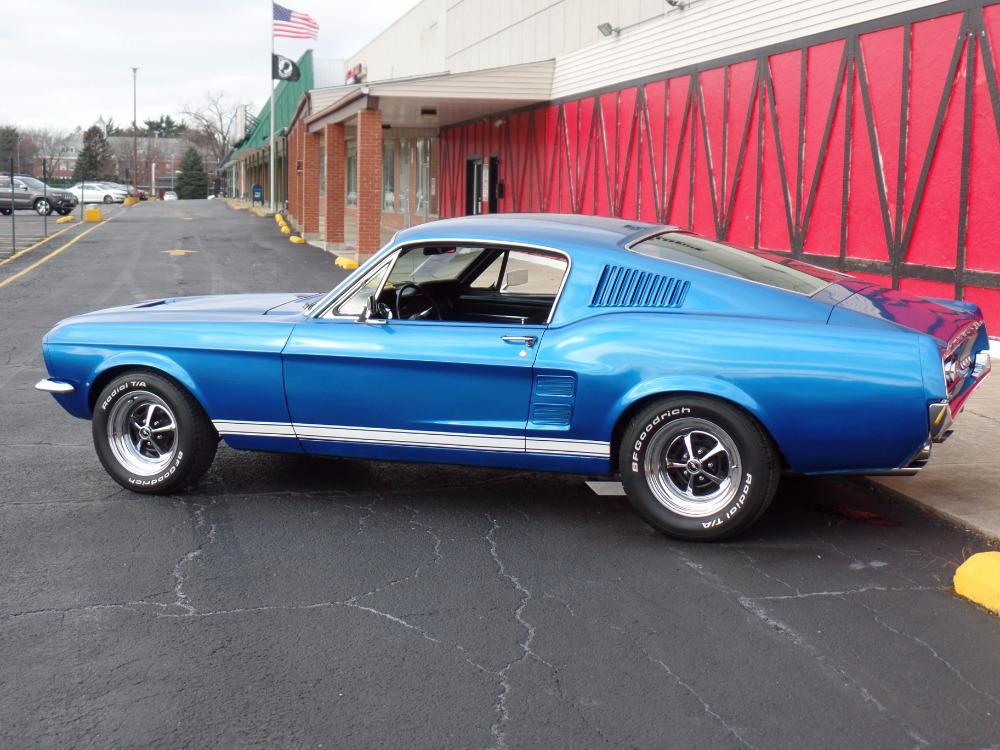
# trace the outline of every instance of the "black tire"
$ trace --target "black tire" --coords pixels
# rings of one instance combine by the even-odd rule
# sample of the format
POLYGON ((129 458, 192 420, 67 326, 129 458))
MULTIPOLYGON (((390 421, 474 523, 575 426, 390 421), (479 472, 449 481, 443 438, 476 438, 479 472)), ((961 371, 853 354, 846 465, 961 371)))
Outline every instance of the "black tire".
POLYGON ((5 215, 9 215, 13 212, 11 208, 0 208, 0 214, 5 215))
POLYGON ((668 536, 691 541, 717 541, 734 536, 752 525, 766 510, 776 491, 779 473, 776 449, 770 437, 752 417, 737 407, 709 398, 697 396, 678 396, 662 400, 644 409, 633 418, 625 432, 619 454, 622 483, 633 508, 651 525, 668 536))
POLYGON ((92 422, 93 439, 101 463, 114 480, 131 491, 150 494, 166 494, 197 482, 212 464, 218 444, 218 435, 201 406, 185 389, 167 377, 149 370, 136 370, 120 375, 106 385, 96 402, 92 422))
POLYGON ((38 198, 34 204, 34 209, 39 216, 46 216, 52 213, 53 208, 50 202, 45 198, 38 198))
POLYGON ((68 208, 61 208, 56 210, 57 213, 63 216, 69 215, 71 213, 72 209, 68 208))
POLYGON ((106 204, 111 204, 113 201, 113 197, 108 194, 103 197, 103 202, 106 204))

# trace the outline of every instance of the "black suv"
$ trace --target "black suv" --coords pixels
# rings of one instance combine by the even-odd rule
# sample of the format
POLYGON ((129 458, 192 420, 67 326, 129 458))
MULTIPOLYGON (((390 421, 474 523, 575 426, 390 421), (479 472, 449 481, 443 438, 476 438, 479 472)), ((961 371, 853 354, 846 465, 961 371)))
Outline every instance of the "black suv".
POLYGON ((78 204, 78 198, 68 191, 57 188, 48 187, 41 181, 33 177, 21 175, 0 174, 0 214, 9 215, 15 209, 32 209, 42 216, 51 214, 53 210, 62 215, 68 215, 78 204))

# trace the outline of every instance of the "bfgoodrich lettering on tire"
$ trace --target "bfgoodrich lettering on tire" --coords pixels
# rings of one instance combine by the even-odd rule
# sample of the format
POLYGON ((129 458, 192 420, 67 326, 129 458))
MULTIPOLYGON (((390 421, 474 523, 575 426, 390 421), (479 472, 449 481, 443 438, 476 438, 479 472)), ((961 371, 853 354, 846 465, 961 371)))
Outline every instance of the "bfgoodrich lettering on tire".
POLYGON ((626 493, 635 510, 651 525, 667 535, 686 540, 715 541, 730 537, 746 529, 764 513, 776 490, 778 477, 776 450, 770 438, 752 417, 736 407, 710 398, 680 396, 662 400, 643 410, 634 417, 626 430, 620 450, 620 473, 626 493))
POLYGON ((106 385, 95 404, 92 429, 95 446, 102 464, 115 481, 131 491, 153 494, 165 494, 195 482, 208 470, 216 451, 219 436, 199 404, 187 391, 167 377, 148 370, 135 370, 119 376, 106 385))

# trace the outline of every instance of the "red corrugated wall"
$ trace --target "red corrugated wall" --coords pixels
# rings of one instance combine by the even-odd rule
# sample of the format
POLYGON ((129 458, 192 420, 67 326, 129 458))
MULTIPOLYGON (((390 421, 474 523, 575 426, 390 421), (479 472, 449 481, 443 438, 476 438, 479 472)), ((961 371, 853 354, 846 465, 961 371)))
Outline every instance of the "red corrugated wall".
POLYGON ((994 333, 1000 334, 1000 149, 1000 5, 955 2, 758 53, 675 72, 610 91, 504 115, 498 128, 494 119, 441 130, 441 216, 464 214, 466 160, 497 155, 504 192, 499 211, 568 212, 618 216, 674 224, 738 244, 774 249, 917 294, 972 300, 983 308, 994 333))

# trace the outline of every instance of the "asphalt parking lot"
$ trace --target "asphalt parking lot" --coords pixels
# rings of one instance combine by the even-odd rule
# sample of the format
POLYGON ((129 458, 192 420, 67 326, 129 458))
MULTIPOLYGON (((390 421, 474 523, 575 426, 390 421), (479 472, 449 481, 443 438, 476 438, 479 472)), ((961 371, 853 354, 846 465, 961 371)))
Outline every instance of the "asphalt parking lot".
POLYGON ((331 255, 280 236, 273 221, 211 201, 182 201, 111 208, 101 224, 83 224, 0 264, 0 568, 5 574, 0 596, 0 747, 387 748, 665 748, 1000 748, 1000 620, 949 591, 956 566, 988 544, 858 480, 788 478, 769 512, 747 535, 723 545, 684 544, 653 533, 620 498, 597 497, 578 476, 242 453, 222 447, 206 479, 190 491, 170 497, 137 496, 113 483, 96 460, 87 423, 70 417, 32 385, 45 374, 38 342, 55 321, 77 312, 163 296, 254 291, 323 291, 344 276, 331 255))

